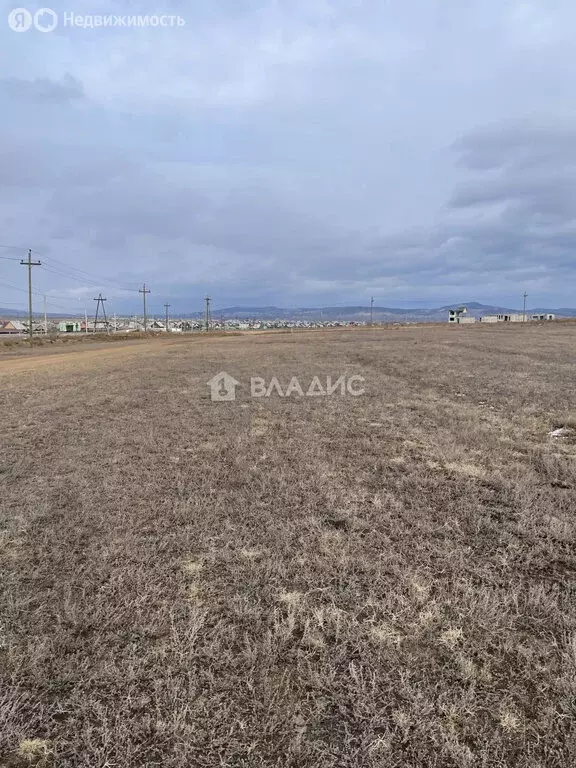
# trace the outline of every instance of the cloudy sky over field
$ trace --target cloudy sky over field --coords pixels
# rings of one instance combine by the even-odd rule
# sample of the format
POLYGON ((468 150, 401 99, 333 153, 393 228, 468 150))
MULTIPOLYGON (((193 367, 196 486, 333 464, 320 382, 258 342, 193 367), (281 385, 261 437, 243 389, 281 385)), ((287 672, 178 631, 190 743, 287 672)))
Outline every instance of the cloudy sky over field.
MULTIPOLYGON (((138 286, 149 283, 153 308, 169 300, 175 309, 197 310, 207 290, 217 306, 277 304, 281 306, 366 303, 373 294, 378 305, 396 306, 471 300, 519 305, 525 289, 531 306, 576 306, 572 288, 576 280, 576 105, 574 37, 576 10, 573 0, 204 0, 193 3, 124 4, 104 1, 101 5, 52 4, 60 23, 53 32, 11 32, 5 19, 13 5, 4 5, 0 54, 0 244, 33 248, 44 265, 33 272, 37 291, 48 294, 53 307, 75 310, 102 289, 117 310, 139 305, 138 286), (65 28, 65 14, 176 14, 186 26, 161 28, 65 28)), ((26 271, 15 261, 0 259, 0 306, 25 306, 26 271)), ((0 256, 24 255, 3 247, 0 256)))

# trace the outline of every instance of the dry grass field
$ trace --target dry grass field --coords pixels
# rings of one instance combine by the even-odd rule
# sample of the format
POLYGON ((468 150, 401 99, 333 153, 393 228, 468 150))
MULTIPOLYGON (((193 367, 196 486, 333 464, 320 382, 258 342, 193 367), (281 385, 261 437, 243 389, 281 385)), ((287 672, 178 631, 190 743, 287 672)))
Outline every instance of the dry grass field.
POLYGON ((576 764, 575 715, 576 673, 576 431, 550 438, 552 428, 576 423, 576 326, 551 325, 534 327, 440 327, 156 340, 0 358, 1 447, 0 458, 0 767, 49 766, 60 768, 297 768, 565 768, 576 764), (301 381, 344 374, 365 377, 364 396, 251 398, 250 376, 301 381), (211 402, 206 381, 223 369, 242 383, 235 402, 211 402))

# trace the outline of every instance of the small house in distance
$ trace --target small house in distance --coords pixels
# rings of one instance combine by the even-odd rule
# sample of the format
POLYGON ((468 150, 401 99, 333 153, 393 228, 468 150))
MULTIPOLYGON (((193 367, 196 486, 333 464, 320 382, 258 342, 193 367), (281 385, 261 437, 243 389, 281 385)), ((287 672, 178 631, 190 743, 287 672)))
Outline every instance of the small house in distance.
POLYGON ((542 314, 535 314, 531 315, 530 320, 538 322, 539 321, 551 321, 556 319, 556 315, 549 313, 546 313, 542 314))
POLYGON ((454 324, 466 324, 475 323, 476 319, 474 316, 466 316, 468 311, 466 307, 463 306, 456 309, 449 309, 449 315, 448 322, 454 324))
POLYGON ((0 321, 0 333, 5 334, 21 334, 26 332, 27 330, 26 326, 21 322, 17 320, 9 320, 4 322, 0 321))
POLYGON ((61 333, 77 333, 85 330, 84 323, 76 320, 63 320, 58 325, 58 331, 61 333))

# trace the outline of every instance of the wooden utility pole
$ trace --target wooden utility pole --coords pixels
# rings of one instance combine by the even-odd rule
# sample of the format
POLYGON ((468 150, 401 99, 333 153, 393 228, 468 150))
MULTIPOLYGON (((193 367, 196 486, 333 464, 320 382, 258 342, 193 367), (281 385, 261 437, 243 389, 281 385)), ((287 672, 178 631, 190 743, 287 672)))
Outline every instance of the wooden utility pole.
POLYGON ((40 261, 32 262, 32 253, 31 249, 28 249, 28 257, 27 261, 21 260, 20 264, 28 267, 28 282, 29 316, 29 336, 30 342, 32 342, 33 336, 33 321, 32 298, 32 267, 41 265, 40 261))
POLYGON ((165 329, 167 333, 169 330, 169 307, 172 306, 168 303, 164 303, 165 313, 165 329))
POLYGON ((48 333, 47 310, 47 308, 46 295, 45 297, 45 294, 43 298, 44 302, 44 329, 45 337, 48 333))
POLYGON ((371 299, 370 314, 370 324, 372 327, 373 323, 373 312, 374 302, 374 298, 372 295, 371 299))
POLYGON ((210 302, 211 300, 209 296, 206 296, 205 299, 206 304, 205 323, 205 327, 206 331, 208 331, 210 326, 210 302))
POLYGON ((523 322, 526 322, 526 302, 527 294, 528 293, 524 292, 523 297, 523 322))
POLYGON ((139 293, 143 293, 143 304, 144 326, 144 331, 147 332, 147 317, 146 300, 146 296, 151 291, 146 289, 146 285, 144 282, 143 289, 139 289, 139 293))

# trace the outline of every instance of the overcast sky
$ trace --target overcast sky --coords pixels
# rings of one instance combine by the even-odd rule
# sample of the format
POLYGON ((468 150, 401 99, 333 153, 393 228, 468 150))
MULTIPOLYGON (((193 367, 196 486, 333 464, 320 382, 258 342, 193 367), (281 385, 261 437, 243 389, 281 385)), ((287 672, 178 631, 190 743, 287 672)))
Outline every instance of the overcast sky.
MULTIPOLYGON (((216 306, 243 305, 308 306, 369 303, 371 294, 381 306, 410 306, 474 300, 518 306, 526 289, 530 306, 576 306, 576 115, 575 50, 576 6, 573 0, 205 0, 185 3, 52 3, 60 22, 54 32, 12 32, 6 20, 13 3, 4 5, 0 53, 0 244, 31 248, 44 265, 34 269, 35 288, 54 309, 75 311, 103 289, 112 312, 139 306, 138 287, 147 282, 156 312, 168 300, 176 311, 201 309, 201 297, 209 291, 216 306), (186 25, 172 28, 77 28, 63 25, 64 14, 180 14, 186 25)), ((26 271, 18 262, 0 258, 0 306, 25 306, 26 271)), ((19 257, 26 254, 1 248, 0 257, 19 257)))

